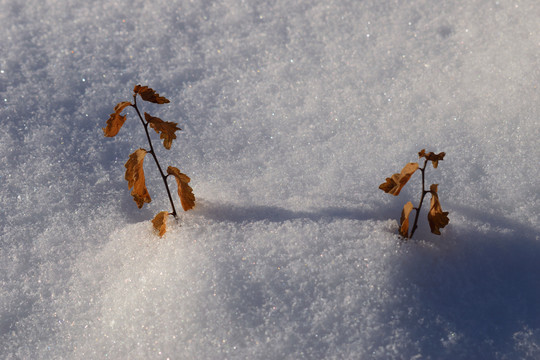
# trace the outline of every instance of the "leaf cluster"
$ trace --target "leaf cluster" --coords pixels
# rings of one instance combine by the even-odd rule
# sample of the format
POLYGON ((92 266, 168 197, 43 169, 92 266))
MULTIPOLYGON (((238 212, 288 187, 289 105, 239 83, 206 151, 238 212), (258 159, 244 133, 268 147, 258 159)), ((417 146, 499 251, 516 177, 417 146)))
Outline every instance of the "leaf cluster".
POLYGON ((136 85, 133 90, 133 102, 126 101, 118 103, 106 123, 106 127, 102 129, 106 137, 116 137, 126 120, 127 116, 121 113, 128 107, 133 107, 144 127, 150 148, 149 150, 140 148, 131 154, 125 165, 126 170, 125 177, 132 196, 138 207, 142 208, 145 203, 151 203, 151 198, 145 183, 144 160, 147 154, 151 154, 163 179, 172 208, 172 212, 163 211, 157 214, 152 221, 154 227, 161 237, 166 231, 167 216, 172 215, 176 218, 177 214, 168 185, 167 179, 170 175, 176 179, 180 201, 184 212, 192 209, 195 205, 195 197, 189 183, 191 179, 177 168, 172 166, 167 167, 167 176, 163 171, 155 153, 148 130, 148 126, 160 135, 165 149, 170 150, 173 142, 177 137, 175 132, 181 130, 176 122, 168 122, 144 112, 144 120, 141 115, 137 103, 137 95, 145 101, 157 104, 165 104, 171 102, 166 98, 161 96, 151 88, 147 86, 136 85))
POLYGON ((438 168, 438 162, 444 159, 445 153, 443 152, 436 154, 432 152, 427 153, 423 148, 418 154, 419 158, 424 158, 424 163, 422 168, 417 162, 408 163, 400 172, 388 177, 384 183, 380 184, 379 189, 394 196, 398 196, 401 191, 416 171, 420 169, 422 176, 422 195, 418 206, 414 207, 410 201, 405 204, 401 214, 399 231, 400 235, 407 239, 412 237, 417 227, 418 217, 425 195, 431 193, 431 198, 430 209, 427 216, 429 225, 432 233, 440 235, 440 229, 445 227, 449 223, 448 212, 443 212, 439 201, 438 192, 438 184, 432 184, 428 190, 425 189, 425 170, 427 164, 430 160, 434 168, 438 168), (409 235, 409 220, 412 210, 416 211, 414 222, 409 235))

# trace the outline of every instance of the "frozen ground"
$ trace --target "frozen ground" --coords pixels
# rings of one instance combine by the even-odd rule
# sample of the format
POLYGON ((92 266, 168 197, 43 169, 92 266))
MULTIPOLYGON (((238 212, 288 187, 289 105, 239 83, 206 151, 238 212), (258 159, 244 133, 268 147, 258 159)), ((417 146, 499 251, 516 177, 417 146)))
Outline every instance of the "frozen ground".
POLYGON ((103 1, 0 0, 0 234, 0 358, 9 359, 540 359, 540 146, 540 6, 536 0, 404 1, 400 0, 328 1, 103 1), (116 103, 130 99, 131 90, 136 83, 151 86, 172 101, 167 106, 148 105, 145 110, 184 129, 170 151, 158 149, 163 164, 177 166, 191 177, 198 204, 195 210, 184 214, 163 239, 153 236, 149 219, 169 205, 153 164, 147 166, 148 187, 155 201, 139 211, 128 192, 123 165, 132 151, 146 144, 143 133, 132 112, 116 139, 104 138, 101 129, 116 103), (438 184, 443 209, 450 212, 450 222, 440 237, 430 234, 423 216, 414 242, 401 243, 395 231, 402 205, 418 196, 418 174, 396 199, 377 189, 381 181, 415 158, 421 148, 448 154, 437 170, 429 169, 428 182, 438 184))

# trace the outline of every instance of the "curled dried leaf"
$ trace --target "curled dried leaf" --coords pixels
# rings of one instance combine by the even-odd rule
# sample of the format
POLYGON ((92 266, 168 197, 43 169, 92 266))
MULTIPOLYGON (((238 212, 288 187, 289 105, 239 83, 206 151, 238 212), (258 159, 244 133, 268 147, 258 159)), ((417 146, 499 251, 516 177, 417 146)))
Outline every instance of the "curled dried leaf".
POLYGON ((110 118, 107 120, 106 127, 102 129, 104 133, 104 136, 109 137, 113 137, 117 135, 120 129, 123 125, 126 119, 126 115, 119 115, 127 106, 133 105, 129 102, 121 102, 116 105, 114 109, 114 113, 110 114, 110 118))
POLYGON ((390 178, 386 178, 386 182, 381 184, 378 188, 387 193, 389 193, 395 196, 399 195, 400 191, 405 185, 414 173, 419 167, 418 163, 409 163, 402 169, 401 173, 392 175, 390 178))
POLYGON ((178 194, 180 198, 182 207, 186 211, 192 209, 195 205, 195 197, 192 188, 187 184, 190 182, 190 178, 186 175, 180 172, 178 168, 169 166, 166 172, 170 175, 173 175, 176 179, 178 187, 178 194))
POLYGON ((411 212, 413 209, 413 205, 410 201, 405 204, 401 214, 400 223, 399 234, 404 237, 407 238, 409 237, 408 231, 409 227, 409 216, 411 212))
POLYGON ((442 161, 445 155, 445 151, 438 154, 436 154, 432 152, 426 153, 424 148, 419 153, 419 159, 423 157, 427 160, 432 162, 434 168, 437 168, 438 164, 438 161, 442 161))
POLYGON ((160 119, 161 118, 154 117, 145 112, 145 118, 151 128, 153 128, 156 132, 156 133, 160 134, 160 139, 164 140, 163 144, 166 149, 171 149, 172 141, 177 138, 175 132, 180 129, 177 125, 177 123, 171 122, 167 122, 160 119))
POLYGON ((428 220, 432 234, 433 233, 441 236, 440 229, 445 227, 449 222, 448 216, 449 212, 443 212, 440 204, 437 192, 438 184, 432 184, 430 187, 430 191, 432 195, 429 213, 428 214, 428 220))
POLYGON ((125 178, 128 182, 128 188, 132 189, 131 194, 137 204, 138 208, 142 208, 144 203, 150 203, 151 199, 145 184, 145 179, 143 167, 143 162, 147 151, 141 148, 132 153, 125 165, 126 169, 125 178))
POLYGON ((166 231, 166 224, 169 213, 167 211, 163 211, 158 213, 152 221, 153 226, 154 228, 158 233, 161 238, 165 233, 166 231))
POLYGON ((150 88, 147 86, 136 85, 134 88, 134 92, 135 94, 139 94, 143 100, 154 103, 159 104, 163 104, 171 102, 167 99, 167 98, 159 96, 159 94, 155 92, 152 88, 150 88))

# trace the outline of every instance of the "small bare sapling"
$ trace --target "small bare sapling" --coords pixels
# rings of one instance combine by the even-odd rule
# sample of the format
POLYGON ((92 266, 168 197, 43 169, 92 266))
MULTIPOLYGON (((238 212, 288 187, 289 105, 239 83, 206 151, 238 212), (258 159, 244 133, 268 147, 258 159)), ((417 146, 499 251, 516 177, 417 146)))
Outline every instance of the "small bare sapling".
POLYGON ((159 171, 164 183, 173 212, 163 211, 157 214, 152 222, 155 229, 161 237, 166 231, 166 222, 169 215, 177 219, 177 212, 169 188, 167 179, 170 175, 176 179, 180 201, 184 212, 192 209, 195 205, 195 197, 189 184, 190 178, 175 167, 169 166, 165 175, 157 157, 151 139, 148 127, 153 128, 163 141, 163 145, 168 151, 171 147, 172 141, 177 138, 175 132, 182 129, 177 127, 177 123, 164 121, 145 112, 143 118, 137 104, 137 96, 140 96, 142 100, 158 104, 165 104, 171 101, 161 96, 152 89, 146 86, 136 85, 133 91, 133 103, 128 101, 118 103, 103 129, 105 137, 115 137, 126 120, 127 115, 120 115, 128 106, 134 108, 144 128, 150 149, 140 148, 131 154, 125 165, 126 169, 125 178, 134 200, 139 208, 152 201, 145 183, 145 176, 143 168, 143 163, 146 155, 151 154, 159 171))
POLYGON ((443 160, 445 153, 443 152, 436 154, 432 152, 426 153, 424 149, 418 152, 419 158, 424 158, 424 166, 420 168, 418 163, 413 162, 408 164, 402 169, 401 173, 397 173, 386 179, 386 182, 381 184, 378 188, 385 192, 393 195, 397 197, 402 189, 416 171, 420 169, 422 176, 422 194, 418 206, 414 207, 410 201, 405 204, 401 214, 399 232, 406 240, 412 238, 417 227, 420 210, 422 206, 425 195, 432 194, 430 208, 428 215, 428 222, 432 233, 440 235, 440 229, 445 227, 449 223, 448 212, 443 212, 439 201, 438 192, 438 184, 432 184, 427 191, 425 187, 425 172, 428 161, 431 161, 434 168, 438 168, 438 162, 443 160), (409 216, 413 209, 416 212, 412 228, 409 235, 409 216))

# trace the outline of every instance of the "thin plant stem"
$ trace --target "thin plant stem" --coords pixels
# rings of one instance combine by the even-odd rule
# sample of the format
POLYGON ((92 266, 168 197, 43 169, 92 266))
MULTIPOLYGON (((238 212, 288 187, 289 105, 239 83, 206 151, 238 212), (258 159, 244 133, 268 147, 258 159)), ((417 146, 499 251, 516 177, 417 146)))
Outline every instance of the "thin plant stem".
POLYGON ((412 238, 417 226, 420 210, 422 206, 425 195, 430 192, 429 190, 425 190, 425 170, 428 160, 426 159, 423 166, 420 170, 422 175, 422 193, 420 201, 418 207, 414 208, 416 211, 415 217, 413 225, 409 239, 412 238))
POLYGON ((148 128, 148 122, 144 121, 142 116, 137 106, 137 94, 134 94, 134 104, 132 105, 135 109, 144 127, 148 142, 150 147, 150 151, 148 151, 153 157, 164 183, 170 203, 172 208, 172 213, 169 214, 177 218, 177 214, 168 185, 167 179, 168 175, 165 175, 163 171, 155 153, 149 133, 148 128))

